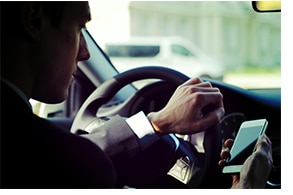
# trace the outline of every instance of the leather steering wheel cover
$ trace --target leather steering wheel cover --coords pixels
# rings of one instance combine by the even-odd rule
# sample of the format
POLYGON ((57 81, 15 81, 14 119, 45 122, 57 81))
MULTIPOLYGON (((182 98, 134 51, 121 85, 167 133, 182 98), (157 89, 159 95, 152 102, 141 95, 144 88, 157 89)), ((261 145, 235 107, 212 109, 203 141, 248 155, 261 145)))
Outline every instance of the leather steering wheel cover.
MULTIPOLYGON (((189 79, 189 77, 175 70, 163 67, 151 66, 147 66, 129 70, 122 73, 106 81, 95 90, 87 99, 81 107, 76 116, 73 123, 71 130, 72 133, 76 133, 79 129, 83 129, 92 121, 97 119, 96 114, 97 110, 104 104, 111 100, 116 93, 125 86, 135 81, 146 79, 161 79, 176 85, 179 85, 189 79)), ((204 142, 205 152, 206 150, 205 156, 206 160, 205 161, 204 172, 211 172, 209 171, 217 169, 218 158, 221 148, 221 140, 218 125, 216 125, 211 127, 205 135, 204 142)), ((209 180, 206 176, 205 179, 209 180)), ((207 183, 205 180, 203 183, 207 183)))
POLYGON ((117 81, 123 85, 125 85, 133 82, 138 80, 155 78, 164 80, 176 85, 179 85, 189 79, 189 77, 175 70, 162 67, 154 66, 148 66, 146 67, 142 67, 129 70, 122 73, 114 77, 117 81))
POLYGON ((154 66, 149 66, 145 67, 142 67, 129 70, 117 75, 101 84, 86 100, 81 107, 78 112, 74 120, 71 128, 71 132, 75 133, 79 130, 84 130, 87 126, 91 122, 96 119, 96 114, 98 109, 104 104, 111 100, 117 92, 125 86, 135 81, 146 79, 159 79, 164 80, 173 84, 178 85, 182 84, 183 82, 189 79, 189 77, 175 70, 162 67, 154 66))

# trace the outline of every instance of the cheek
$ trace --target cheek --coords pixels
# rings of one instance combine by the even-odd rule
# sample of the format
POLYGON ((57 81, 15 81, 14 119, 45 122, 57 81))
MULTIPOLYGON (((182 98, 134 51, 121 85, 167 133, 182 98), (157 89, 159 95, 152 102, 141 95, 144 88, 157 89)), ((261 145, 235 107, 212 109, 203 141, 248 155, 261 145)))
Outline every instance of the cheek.
MULTIPOLYGON (((78 52, 79 44, 79 37, 76 33, 72 32, 62 31, 56 31, 56 32, 49 34, 52 36, 47 36, 47 39, 43 42, 45 42, 43 46, 44 52, 43 56, 47 56, 46 62, 50 61, 50 64, 58 64, 59 68, 66 67, 68 68, 76 65, 76 61, 78 52)), ((51 65, 54 66, 58 66, 56 65, 51 65)))
POLYGON ((64 33, 62 37, 59 40, 58 47, 57 45, 55 56, 59 56, 56 58, 55 63, 58 64, 56 68, 59 69, 60 73, 61 74, 65 77, 71 77, 72 73, 75 71, 77 63, 77 59, 79 47, 79 37, 80 36, 75 33, 69 32, 68 33, 64 33))
MULTIPOLYGON (((79 36, 74 33, 68 33, 62 38, 64 39, 60 40, 59 48, 57 48, 59 56, 61 54, 60 58, 65 60, 69 62, 74 62, 74 65, 76 65, 77 57, 79 49, 79 36)), ((73 64, 69 64, 69 66, 71 65, 73 64)))
POLYGON ((37 91, 39 91, 41 97, 46 98, 46 101, 51 103, 63 101, 67 96, 67 91, 70 84, 72 80, 72 75, 76 68, 77 63, 76 58, 78 50, 78 40, 72 37, 70 40, 68 37, 65 39, 57 39, 54 41, 55 45, 48 43, 46 48, 42 52, 42 59, 39 65, 40 67, 38 73, 38 79, 39 86, 37 91))

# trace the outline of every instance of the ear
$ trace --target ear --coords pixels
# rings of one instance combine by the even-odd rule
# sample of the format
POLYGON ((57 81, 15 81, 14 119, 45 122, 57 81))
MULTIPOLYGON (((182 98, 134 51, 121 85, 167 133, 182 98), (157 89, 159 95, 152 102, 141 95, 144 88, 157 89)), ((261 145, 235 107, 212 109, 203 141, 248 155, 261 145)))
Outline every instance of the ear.
POLYGON ((43 8, 40 2, 25 2, 24 4, 22 21, 23 21, 24 28, 29 37, 33 40, 35 40, 35 41, 40 39, 40 36, 44 26, 44 20, 45 20, 43 8))

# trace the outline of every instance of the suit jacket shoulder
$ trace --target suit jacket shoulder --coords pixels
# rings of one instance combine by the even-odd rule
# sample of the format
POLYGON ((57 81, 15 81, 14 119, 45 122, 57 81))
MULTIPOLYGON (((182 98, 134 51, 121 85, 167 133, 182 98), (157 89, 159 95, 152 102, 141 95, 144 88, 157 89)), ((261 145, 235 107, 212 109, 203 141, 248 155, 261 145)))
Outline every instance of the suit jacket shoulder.
POLYGON ((1 187, 4 188, 110 188, 115 186, 116 182, 116 174, 112 162, 106 154, 96 145, 90 141, 80 136, 71 133, 54 125, 50 122, 35 115, 32 112, 22 99, 16 93, 3 83, 1 83, 1 177, 1 187))

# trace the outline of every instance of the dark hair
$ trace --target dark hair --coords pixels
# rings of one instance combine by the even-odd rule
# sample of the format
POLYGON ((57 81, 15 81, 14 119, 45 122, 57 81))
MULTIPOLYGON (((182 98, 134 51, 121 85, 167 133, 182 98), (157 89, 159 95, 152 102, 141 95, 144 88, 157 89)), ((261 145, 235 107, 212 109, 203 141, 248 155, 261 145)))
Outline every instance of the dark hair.
MULTIPOLYGON (((1 32, 2 36, 7 36, 14 33, 15 32, 19 31, 23 31, 21 20, 22 9, 23 5, 27 2, 19 1, 2 1, 0 2, 1 12, 1 32)), ((36 2, 33 2, 38 4, 43 7, 44 11, 48 16, 50 19, 53 26, 58 26, 61 18, 63 17, 63 12, 66 5, 70 3, 71 2, 61 1, 62 2, 56 1, 40 1, 36 2)))
POLYGON ((53 26, 58 26, 61 18, 63 17, 64 10, 66 5, 67 5, 71 2, 62 1, 64 2, 52 1, 48 1, 50 2, 41 2, 44 8, 44 10, 49 17, 53 26))
MULTIPOLYGON (((16 30, 20 30, 19 26, 21 26, 21 8, 23 4, 23 2, 1 2, 3 1, 0 2, 1 8, 1 35, 5 37, 11 33, 15 32, 16 30)), ((0 38, 3 40, 5 39, 0 38)))

